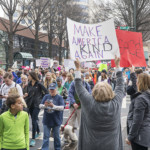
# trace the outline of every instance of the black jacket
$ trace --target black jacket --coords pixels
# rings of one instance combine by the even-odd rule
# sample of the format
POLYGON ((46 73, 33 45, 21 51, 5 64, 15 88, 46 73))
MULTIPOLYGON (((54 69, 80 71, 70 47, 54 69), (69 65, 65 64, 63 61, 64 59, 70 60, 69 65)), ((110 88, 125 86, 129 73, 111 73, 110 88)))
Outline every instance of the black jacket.
POLYGON ((136 84, 137 78, 135 73, 131 73, 130 76, 130 80, 131 78, 132 85, 128 85, 127 90, 127 94, 131 96, 132 95, 136 93, 137 91, 137 85, 136 84))
POLYGON ((128 116, 127 121, 127 125, 129 130, 128 137, 129 141, 134 142, 138 144, 146 147, 150 147, 150 90, 142 93, 137 93, 133 95, 132 94, 131 100, 131 104, 130 104, 128 116))
POLYGON ((35 107, 39 107, 39 103, 40 104, 42 99, 45 94, 48 94, 48 90, 39 82, 36 82, 33 87, 31 82, 29 82, 27 87, 27 91, 28 95, 25 99, 25 100, 27 104, 28 108, 35 107))

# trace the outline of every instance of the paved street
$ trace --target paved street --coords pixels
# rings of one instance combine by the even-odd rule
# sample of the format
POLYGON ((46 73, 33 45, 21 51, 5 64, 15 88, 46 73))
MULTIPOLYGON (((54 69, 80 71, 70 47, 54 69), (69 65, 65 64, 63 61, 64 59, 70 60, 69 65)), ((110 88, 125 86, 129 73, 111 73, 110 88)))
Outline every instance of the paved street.
MULTIPOLYGON (((130 100, 129 96, 126 96, 123 101, 122 106, 121 120, 122 126, 123 140, 124 146, 124 150, 131 150, 131 147, 126 144, 125 145, 126 131, 126 122, 128 110, 129 108, 130 100)), ((36 140, 36 146, 32 148, 29 149, 31 150, 35 150, 41 146, 42 142, 42 136, 40 138, 36 140)), ((39 115, 39 121, 41 132, 43 135, 42 124, 42 118, 43 112, 41 111, 39 115)), ((64 112, 64 120, 63 122, 64 124, 67 119, 69 110, 68 112, 67 108, 64 112)), ((50 150, 54 150, 53 145, 53 138, 50 138, 51 143, 50 144, 50 150)), ((31 120, 30 122, 30 132, 31 130, 31 120)))

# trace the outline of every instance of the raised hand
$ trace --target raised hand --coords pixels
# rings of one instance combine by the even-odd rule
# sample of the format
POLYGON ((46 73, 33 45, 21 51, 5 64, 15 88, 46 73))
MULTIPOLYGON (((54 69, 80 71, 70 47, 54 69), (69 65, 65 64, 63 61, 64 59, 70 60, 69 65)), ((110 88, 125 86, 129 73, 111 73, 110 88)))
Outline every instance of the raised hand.
POLYGON ((115 55, 115 60, 116 68, 119 68, 120 66, 120 58, 115 55))
POLYGON ((76 65, 76 70, 80 70, 81 68, 80 67, 80 63, 79 59, 76 59, 76 61, 74 61, 75 67, 76 65))

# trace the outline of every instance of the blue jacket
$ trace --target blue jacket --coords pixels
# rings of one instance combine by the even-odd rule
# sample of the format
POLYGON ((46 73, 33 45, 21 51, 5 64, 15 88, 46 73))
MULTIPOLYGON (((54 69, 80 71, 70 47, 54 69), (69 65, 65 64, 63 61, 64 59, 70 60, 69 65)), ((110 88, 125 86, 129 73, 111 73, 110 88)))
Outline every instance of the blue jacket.
MULTIPOLYGON (((45 110, 44 108, 43 123, 43 124, 49 126, 49 127, 60 126, 62 124, 63 120, 63 111, 55 111, 54 109, 52 113, 48 113, 46 108, 45 110)), ((53 100, 53 104, 57 106, 64 106, 64 101, 62 97, 63 96, 61 96, 57 94, 57 95, 53 97, 49 94, 48 94, 44 96, 42 100, 41 104, 44 104, 46 100, 51 99, 53 100)))
POLYGON ((14 77, 14 82, 16 82, 18 84, 22 83, 21 78, 22 77, 18 77, 15 72, 12 72, 12 73, 14 77))
MULTIPOLYGON (((74 97, 75 95, 76 94, 74 81, 73 81, 70 86, 68 96, 68 100, 70 101, 70 105, 74 105, 72 104, 76 103, 76 101, 74 97)), ((90 85, 86 82, 84 81, 82 82, 84 86, 90 94, 92 91, 90 85)))

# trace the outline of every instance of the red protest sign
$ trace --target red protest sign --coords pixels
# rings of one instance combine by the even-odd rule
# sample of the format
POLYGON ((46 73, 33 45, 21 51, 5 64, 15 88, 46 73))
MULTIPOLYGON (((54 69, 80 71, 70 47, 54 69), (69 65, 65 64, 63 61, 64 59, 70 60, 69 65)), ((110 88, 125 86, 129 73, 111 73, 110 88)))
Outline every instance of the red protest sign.
MULTIPOLYGON (((143 45, 142 37, 142 33, 133 32, 120 30, 116 29, 116 33, 120 50, 120 66, 123 67, 129 67, 133 65, 133 66, 138 67, 143 67, 147 66, 146 63, 144 54, 143 45)), ((110 62, 112 63, 112 67, 115 67, 115 64, 113 60, 110 62)))

